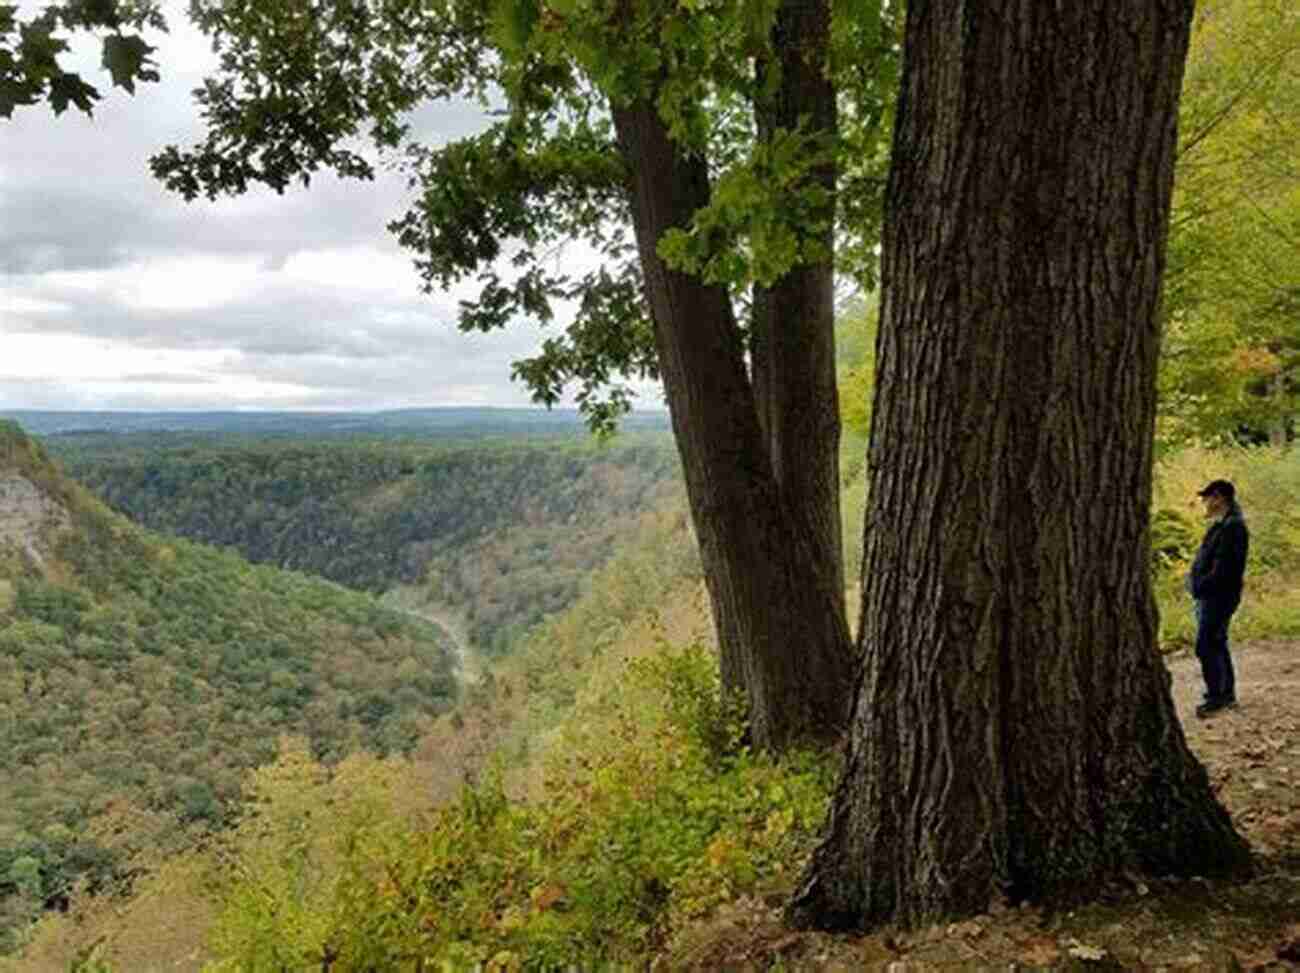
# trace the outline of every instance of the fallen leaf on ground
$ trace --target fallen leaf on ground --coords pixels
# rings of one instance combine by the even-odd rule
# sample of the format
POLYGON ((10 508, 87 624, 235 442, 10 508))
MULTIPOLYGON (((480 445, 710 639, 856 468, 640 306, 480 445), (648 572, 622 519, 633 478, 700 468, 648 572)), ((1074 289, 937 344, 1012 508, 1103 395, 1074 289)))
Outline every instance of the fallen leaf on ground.
POLYGON ((778 954, 793 945, 797 944, 802 937, 799 933, 790 933, 779 938, 768 944, 768 951, 773 954, 778 954))
POLYGON ((948 926, 948 935, 965 938, 976 938, 983 934, 984 930, 982 925, 978 921, 970 920, 948 926))
POLYGON ((1284 939, 1275 950, 1277 958, 1292 961, 1300 961, 1300 925, 1292 925, 1286 934, 1284 939))
POLYGON ((1242 969, 1248 973, 1254 971, 1263 970, 1272 965, 1276 962, 1276 955, 1272 949, 1265 949, 1252 952, 1236 951, 1236 957, 1242 969))
POLYGON ((1056 943, 1048 940, 1041 940, 1025 946, 1020 953, 1020 961, 1029 966, 1049 966, 1055 964, 1061 958, 1061 953, 1056 943))
POLYGON ((1072 940, 1068 947, 1068 952, 1073 958, 1089 961, 1098 962, 1106 957, 1106 949, 1072 940))

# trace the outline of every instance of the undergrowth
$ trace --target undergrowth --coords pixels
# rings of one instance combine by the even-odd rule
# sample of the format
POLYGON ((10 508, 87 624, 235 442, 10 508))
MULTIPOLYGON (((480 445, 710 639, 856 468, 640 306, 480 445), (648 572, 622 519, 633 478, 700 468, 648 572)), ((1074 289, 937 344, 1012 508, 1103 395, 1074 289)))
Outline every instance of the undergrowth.
POLYGON ((742 746, 740 708, 720 692, 713 653, 692 645, 628 664, 624 697, 600 717, 583 750, 559 749, 548 765, 542 799, 520 802, 509 799, 494 772, 413 829, 383 813, 386 776, 353 776, 340 786, 301 752, 289 752, 252 787, 253 815, 233 833, 224 852, 223 908, 211 940, 220 958, 211 971, 254 971, 329 967, 334 973, 378 969, 538 969, 635 961, 664 942, 674 929, 743 894, 762 895, 771 883, 785 884, 822 823, 831 782, 831 759, 801 752, 776 760, 742 746), (347 814, 328 810, 346 793, 347 814))

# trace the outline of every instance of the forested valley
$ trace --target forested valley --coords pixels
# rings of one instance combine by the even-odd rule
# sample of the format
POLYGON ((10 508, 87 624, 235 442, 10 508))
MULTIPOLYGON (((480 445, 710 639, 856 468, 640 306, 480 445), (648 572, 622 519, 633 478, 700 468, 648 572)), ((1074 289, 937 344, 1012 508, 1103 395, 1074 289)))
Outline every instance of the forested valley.
POLYGON ((627 433, 609 445, 592 443, 573 422, 562 437, 474 441, 438 438, 242 440, 238 437, 197 438, 179 433, 102 436, 57 435, 46 441, 70 474, 116 510, 149 528, 236 550, 250 561, 307 572, 377 595, 405 585, 408 597, 456 617, 476 649, 499 655, 530 626, 573 603, 585 575, 608 559, 616 540, 638 513, 680 496, 678 465, 669 437, 661 433, 627 433))

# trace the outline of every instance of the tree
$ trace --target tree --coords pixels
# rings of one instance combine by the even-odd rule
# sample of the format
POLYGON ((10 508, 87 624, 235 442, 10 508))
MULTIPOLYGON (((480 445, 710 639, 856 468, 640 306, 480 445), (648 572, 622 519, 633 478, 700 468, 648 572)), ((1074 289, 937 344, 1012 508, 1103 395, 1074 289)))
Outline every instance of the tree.
POLYGON ((39 14, 27 20, 19 20, 17 5, 0 4, 0 118, 11 118, 15 108, 47 103, 57 116, 72 105, 90 116, 94 104, 101 96, 97 88, 59 62, 70 48, 63 34, 85 32, 99 35, 102 67, 110 73, 112 84, 133 93, 137 82, 160 80, 149 55, 154 51, 139 32, 146 28, 165 29, 165 23, 154 0, 127 3, 116 0, 73 0, 69 3, 44 5, 39 14))
POLYGON ((198 94, 210 135, 191 150, 169 147, 154 160, 155 173, 187 198, 309 181, 318 168, 365 179, 374 162, 357 148, 362 133, 383 151, 402 149, 419 196, 411 212, 391 225, 431 289, 476 276, 483 291, 462 310, 462 330, 489 330, 523 317, 550 323, 561 301, 577 302, 573 323, 515 370, 541 403, 553 404, 569 384, 595 425, 606 429, 629 404, 628 377, 663 378, 713 605, 726 685, 747 692, 755 742, 778 749, 796 740, 835 738, 846 719, 854 661, 843 608, 832 287, 834 267, 866 275, 871 265, 895 41, 891 21, 878 7, 813 0, 739 0, 680 5, 661 0, 499 0, 493 4, 347 0, 311 5, 298 0, 194 0, 191 16, 213 38, 222 67, 198 94), (433 149, 409 138, 408 112, 426 100, 477 97, 496 107, 497 121, 477 135, 433 149), (557 268, 556 250, 577 239, 600 255, 602 265, 586 272, 557 268))
POLYGON ((1180 113, 1180 133, 1165 301, 1166 336, 1161 364, 1161 440, 1173 444, 1189 439, 1231 439, 1242 427, 1284 443, 1288 419, 1300 411, 1300 331, 1296 326, 1300 297, 1300 170, 1295 151, 1300 133, 1300 17, 1282 0, 1213 0, 1198 5, 1180 113))
POLYGON ((1220 875, 1248 867, 1249 854, 1184 740, 1157 645, 1147 557, 1160 293, 1174 160, 1178 97, 1192 11, 1191 0, 1123 0, 1102 4, 930 1, 910 4, 883 245, 883 300, 865 541, 860 647, 864 655, 846 762, 823 838, 791 907, 796 921, 841 928, 982 911, 997 900, 1057 900, 1089 895, 1126 872, 1220 875))

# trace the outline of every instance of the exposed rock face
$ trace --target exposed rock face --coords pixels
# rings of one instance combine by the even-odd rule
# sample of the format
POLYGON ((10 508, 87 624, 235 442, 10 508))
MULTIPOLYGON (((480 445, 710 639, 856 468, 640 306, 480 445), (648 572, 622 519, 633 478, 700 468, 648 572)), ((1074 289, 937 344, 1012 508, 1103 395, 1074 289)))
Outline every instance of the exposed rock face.
POLYGON ((28 479, 14 472, 0 472, 0 546, 12 546, 25 553, 40 567, 45 567, 40 551, 48 548, 48 541, 54 533, 69 524, 69 514, 60 504, 50 498, 28 479))

